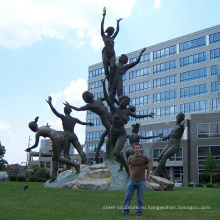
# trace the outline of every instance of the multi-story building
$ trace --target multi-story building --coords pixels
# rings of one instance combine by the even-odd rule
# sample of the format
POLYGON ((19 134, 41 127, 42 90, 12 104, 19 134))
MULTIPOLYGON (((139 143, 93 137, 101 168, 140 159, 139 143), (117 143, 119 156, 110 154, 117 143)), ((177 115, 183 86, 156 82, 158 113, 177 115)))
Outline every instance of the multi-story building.
MULTIPOLYGON (((199 182, 199 173, 203 171, 204 157, 207 152, 215 152, 216 159, 220 159, 220 150, 218 126, 220 122, 219 112, 218 83, 218 72, 220 53, 220 24, 203 30, 148 47, 142 56, 140 63, 128 71, 123 77, 123 88, 124 94, 128 95, 131 99, 130 104, 136 106, 136 114, 144 114, 154 112, 155 114, 154 118, 135 119, 131 118, 129 122, 126 126, 127 132, 131 134, 131 125, 136 122, 141 123, 140 130, 140 134, 148 136, 155 135, 161 132, 165 135, 168 134, 175 122, 175 118, 178 112, 182 111, 186 116, 185 130, 179 151, 168 161, 166 165, 173 181, 178 180, 182 180, 185 186, 190 182, 199 182), (211 135, 214 129, 215 136, 211 135), (205 131, 209 128, 209 132, 205 131), (200 134, 204 131, 204 135, 200 134)), ((90 161, 94 155, 92 152, 96 149, 98 141, 104 129, 98 116, 87 110, 87 121, 92 121, 95 126, 86 128, 86 139, 85 144, 86 152, 91 154, 90 161)), ((104 70, 101 62, 89 67, 88 90, 93 93, 95 98, 103 97, 103 92, 101 80, 104 78, 104 70)), ((162 150, 166 143, 159 138, 143 141, 142 140, 144 153, 149 156, 153 169, 157 166, 157 158, 162 150)), ((136 60, 141 50, 138 50, 127 54, 130 63, 136 60)), ((104 159, 99 156, 101 162, 104 159)), ((103 152, 106 146, 103 146, 103 152)))

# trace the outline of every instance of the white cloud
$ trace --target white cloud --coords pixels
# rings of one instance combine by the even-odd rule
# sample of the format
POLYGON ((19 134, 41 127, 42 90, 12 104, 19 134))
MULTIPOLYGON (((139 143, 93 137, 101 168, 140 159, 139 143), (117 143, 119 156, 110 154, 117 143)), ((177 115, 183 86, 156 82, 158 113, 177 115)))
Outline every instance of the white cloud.
POLYGON ((3 122, 0 122, 0 131, 6 131, 4 130, 8 131, 10 127, 9 125, 3 122))
MULTIPOLYGON (((55 106, 63 109, 63 105, 62 103, 66 101, 70 103, 72 105, 78 107, 80 107, 86 104, 83 100, 82 97, 82 93, 87 90, 87 84, 86 80, 82 79, 77 79, 79 80, 73 80, 68 87, 64 89, 64 90, 57 93, 53 93, 51 96, 53 105, 55 106)), ((76 124, 75 131, 75 132, 78 137, 81 144, 84 144, 85 140, 85 126, 76 124)), ((57 120, 49 120, 48 122, 52 129, 59 130, 63 130, 62 128, 62 124, 60 119, 55 119, 57 120)), ((86 121, 86 113, 85 111, 81 112, 75 111, 73 110, 71 114, 72 116, 84 122, 86 121)), ((61 110, 57 111, 60 112, 60 111, 61 110)))
MULTIPOLYGON (((43 36, 71 41, 68 39, 71 31, 71 37, 74 38, 73 31, 76 33, 76 37, 83 39, 90 32, 96 33, 100 31, 100 22, 101 24, 103 6, 107 7, 106 25, 116 25, 116 20, 120 17, 126 18, 131 15, 133 6, 135 5, 136 0, 119 0, 121 1, 113 0, 110 1, 106 0, 85 0, 81 1, 75 0, 40 1, 32 0, 8 0, 6 1, 0 0, 0 12, 1 16, 0 21, 0 44, 8 48, 17 49, 26 46, 30 46, 36 42, 41 41, 43 36)), ((94 35, 91 35, 89 41, 93 39, 94 35)), ((98 46, 94 43, 90 45, 97 47, 98 46)))
POLYGON ((162 7, 162 0, 155 0, 154 3, 154 9, 157 10, 162 7))

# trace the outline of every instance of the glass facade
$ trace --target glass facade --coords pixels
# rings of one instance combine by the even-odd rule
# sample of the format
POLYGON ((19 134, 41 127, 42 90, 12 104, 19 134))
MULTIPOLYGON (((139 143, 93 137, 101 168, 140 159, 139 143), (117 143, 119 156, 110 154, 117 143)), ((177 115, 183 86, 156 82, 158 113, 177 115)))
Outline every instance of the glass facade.
POLYGON ((176 45, 169 47, 155 51, 153 53, 153 58, 154 60, 169 56, 174 55, 172 54, 176 54, 176 45))
POLYGON ((176 69, 176 60, 172 60, 170 61, 158 64, 153 66, 153 74, 155 74, 167 71, 174 69, 176 69))
POLYGON ((189 103, 180 104, 180 109, 183 113, 187 114, 185 113, 191 113, 202 112, 209 111, 209 104, 208 100, 204 100, 202 101, 191 102, 189 103))
POLYGON ((206 52, 201 52, 203 53, 200 53, 188 56, 181 58, 180 59, 180 67, 183 67, 192 65, 197 64, 203 62, 204 62, 208 59, 207 58, 206 52))
POLYGON ((205 138, 219 138, 220 136, 220 122, 215 122, 217 123, 203 123, 197 124, 197 133, 198 139, 205 138))
POLYGON ((206 38, 204 35, 203 37, 195 39, 182 43, 179 44, 179 51, 182 52, 193 49, 200 47, 202 47, 206 45, 206 38))
POLYGON ((204 84, 203 84, 187 87, 180 89, 180 98, 184 98, 200 95, 207 94, 208 92, 208 84, 206 83, 204 84))
POLYGON ((129 72, 129 80, 137 79, 140 78, 148 76, 150 73, 150 67, 145 67, 147 68, 141 68, 143 69, 136 70, 129 72))
POLYGON ((185 72, 181 73, 180 74, 180 82, 184 82, 188 81, 195 80, 203 78, 206 78, 207 76, 207 68, 205 67, 206 68, 202 68, 198 69, 185 72))

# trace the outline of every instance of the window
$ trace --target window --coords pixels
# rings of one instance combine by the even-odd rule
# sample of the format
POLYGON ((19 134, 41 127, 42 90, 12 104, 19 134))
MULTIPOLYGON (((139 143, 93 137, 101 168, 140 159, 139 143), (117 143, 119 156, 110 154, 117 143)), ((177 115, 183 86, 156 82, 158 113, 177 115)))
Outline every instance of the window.
POLYGON ((164 63, 158 64, 153 66, 153 74, 155 74, 171 70, 171 69, 175 69, 176 67, 176 60, 171 60, 173 61, 169 61, 164 63))
POLYGON ((98 69, 90 71, 89 72, 89 79, 102 75, 104 75, 104 68, 103 67, 98 69))
POLYGON ((208 93, 208 84, 206 83, 207 84, 202 84, 194 86, 188 87, 187 87, 180 89, 180 98, 185 98, 194 96, 201 95, 208 93))
POLYGON ((154 108, 153 111, 155 113, 154 117, 157 118, 166 117, 173 116, 177 114, 177 106, 175 105, 171 105, 173 106, 169 106, 158 108, 154 108))
POLYGON ((141 69, 129 72, 129 80, 137 79, 140 78, 148 76, 150 73, 150 67, 146 67, 146 68, 141 69))
POLYGON ((150 81, 144 81, 146 82, 137 83, 129 86, 129 94, 130 94, 138 92, 146 91, 150 89, 150 81))
POLYGON ((220 48, 215 49, 211 50, 210 51, 210 60, 216 59, 220 58, 220 48))
POLYGON ((219 91, 219 83, 217 80, 216 82, 212 82, 211 85, 211 92, 214 93, 219 91))
POLYGON ((211 76, 214 76, 218 74, 219 73, 220 73, 219 69, 220 67, 219 65, 214 65, 210 67, 211 69, 211 76))
POLYGON ((180 105, 180 109, 182 112, 186 114, 187 113, 191 113, 200 112, 209 111, 209 104, 208 100, 204 100, 202 101, 198 101, 194 102, 186 103, 180 105))
POLYGON ((197 135, 199 139, 202 138, 217 138, 215 137, 219 138, 220 136, 220 122, 216 122, 218 123, 201 123, 197 125, 197 135))
POLYGON ((177 90, 170 90, 172 91, 168 91, 159 93, 153 94, 153 102, 155 103, 159 103, 164 101, 168 101, 177 99, 177 90))
POLYGON ((220 32, 212 34, 209 35, 209 43, 212 44, 216 43, 220 41, 220 32))
POLYGON ((153 52, 153 58, 154 60, 162 58, 168 56, 172 56, 170 55, 176 54, 176 45, 172 46, 167 48, 156 51, 153 52))
POLYGON ((181 43, 179 45, 179 49, 180 53, 185 51, 193 49, 207 45, 206 44, 206 40, 205 35, 204 37, 198 38, 187 42, 181 43))
POLYGON ((181 58, 180 59, 180 67, 183 67, 199 63, 206 61, 207 57, 206 56, 206 52, 201 53, 197 54, 196 54, 189 56, 181 58))
POLYGON ((212 98, 212 110, 219 110, 219 99, 218 98, 214 98, 213 100, 212 98))

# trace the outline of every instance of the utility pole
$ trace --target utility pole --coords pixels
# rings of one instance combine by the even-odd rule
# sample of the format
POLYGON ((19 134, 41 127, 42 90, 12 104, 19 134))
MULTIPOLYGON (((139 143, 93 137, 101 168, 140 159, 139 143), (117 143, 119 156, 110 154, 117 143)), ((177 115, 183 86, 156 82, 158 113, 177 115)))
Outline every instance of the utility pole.
MULTIPOLYGON (((31 152, 27 152, 27 156, 26 165, 26 177, 27 179, 27 174, 28 170, 27 172, 28 168, 28 153, 31 154, 29 153, 31 152)), ((29 149, 31 139, 29 135, 28 146, 29 149)))

